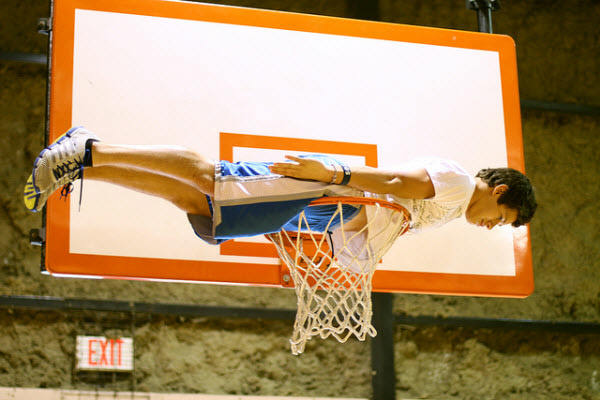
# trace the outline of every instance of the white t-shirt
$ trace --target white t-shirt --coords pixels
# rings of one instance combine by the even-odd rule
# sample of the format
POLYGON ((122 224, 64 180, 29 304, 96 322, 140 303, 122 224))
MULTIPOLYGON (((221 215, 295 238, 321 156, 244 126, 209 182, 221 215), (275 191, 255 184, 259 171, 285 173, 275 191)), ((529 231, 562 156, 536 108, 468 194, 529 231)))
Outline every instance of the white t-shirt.
MULTIPOLYGON (((423 229, 440 226, 460 217, 465 213, 475 188, 475 179, 454 161, 437 158, 425 158, 414 160, 400 166, 399 170, 419 169, 423 168, 427 171, 435 190, 435 195, 428 199, 406 199, 387 194, 376 194, 365 192, 365 197, 371 197, 383 199, 404 206, 411 215, 410 228, 409 232, 415 233, 423 229)), ((375 264, 382 255, 398 236, 392 232, 393 225, 389 223, 398 217, 395 212, 386 208, 367 207, 368 229, 358 234, 347 232, 343 234, 339 228, 332 232, 333 247, 337 250, 337 257, 340 264, 348 266, 352 271, 360 273, 373 257, 375 264), (368 237, 370 246, 364 245, 368 237)))
POLYGON ((463 169, 460 165, 453 161, 439 158, 422 158, 402 165, 402 169, 416 169, 425 168, 432 182, 435 192, 434 197, 427 199, 405 199, 390 195, 367 195, 385 199, 403 206, 411 213, 411 231, 415 232, 427 228, 441 226, 463 215, 467 209, 475 188, 475 179, 463 169))

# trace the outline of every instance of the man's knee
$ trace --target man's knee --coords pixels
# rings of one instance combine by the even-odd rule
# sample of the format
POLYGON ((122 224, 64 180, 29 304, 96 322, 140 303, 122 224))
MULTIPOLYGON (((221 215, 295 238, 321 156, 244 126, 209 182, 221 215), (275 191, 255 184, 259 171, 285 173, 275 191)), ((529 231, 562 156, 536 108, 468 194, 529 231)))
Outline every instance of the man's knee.
POLYGON ((202 158, 198 160, 197 167, 194 172, 193 179, 196 184, 201 191, 207 195, 212 196, 214 195, 215 177, 215 165, 214 161, 202 157, 202 158))
POLYGON ((175 193, 171 199, 171 202, 179 208, 189 214, 202 215, 210 217, 211 215, 207 200, 205 194, 198 191, 190 191, 186 193, 175 193))

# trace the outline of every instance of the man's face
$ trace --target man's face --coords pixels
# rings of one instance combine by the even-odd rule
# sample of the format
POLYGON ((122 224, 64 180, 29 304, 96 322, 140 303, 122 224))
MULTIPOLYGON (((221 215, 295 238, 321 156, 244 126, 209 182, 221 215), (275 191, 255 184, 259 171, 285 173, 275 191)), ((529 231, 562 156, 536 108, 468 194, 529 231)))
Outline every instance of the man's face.
POLYGON ((506 225, 514 223, 518 216, 518 211, 509 207, 505 204, 499 205, 497 201, 500 196, 509 188, 505 185, 499 185, 494 188, 490 188, 489 192, 484 196, 470 206, 467 210, 465 215, 468 222, 475 225, 491 229, 499 225, 506 225))

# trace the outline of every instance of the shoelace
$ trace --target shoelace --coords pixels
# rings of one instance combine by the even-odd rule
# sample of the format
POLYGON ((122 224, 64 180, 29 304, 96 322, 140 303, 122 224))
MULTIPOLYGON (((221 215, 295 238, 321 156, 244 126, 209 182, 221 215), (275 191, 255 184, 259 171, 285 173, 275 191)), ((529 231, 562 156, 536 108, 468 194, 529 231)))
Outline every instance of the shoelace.
MULTIPOLYGON (((83 161, 80 159, 75 159, 73 160, 66 161, 61 164, 56 165, 52 172, 56 180, 62 179, 65 175, 72 174, 79 171, 83 166, 83 161)), ((71 177, 74 175, 70 175, 71 177)))
MULTIPOLYGON (((69 180, 81 179, 79 198, 78 209, 80 211, 82 199, 83 183, 83 171, 84 167, 83 163, 79 160, 72 161, 68 161, 56 166, 52 171, 54 175, 55 179, 59 180, 69 174, 69 180)), ((68 195, 74 190, 72 182, 69 182, 61 188, 60 199, 67 199, 68 195)))

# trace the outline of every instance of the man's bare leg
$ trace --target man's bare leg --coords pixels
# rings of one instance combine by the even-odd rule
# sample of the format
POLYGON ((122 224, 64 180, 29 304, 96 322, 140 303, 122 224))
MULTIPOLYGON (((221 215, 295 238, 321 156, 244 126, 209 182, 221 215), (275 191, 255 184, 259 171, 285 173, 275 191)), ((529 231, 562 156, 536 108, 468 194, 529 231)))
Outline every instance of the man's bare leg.
POLYGON ((180 146, 121 146, 102 143, 96 135, 82 127, 74 127, 41 151, 34 163, 32 173, 25 184, 24 193, 25 207, 34 212, 42 210, 49 196, 60 188, 82 178, 82 172, 85 168, 87 177, 106 181, 166 199, 190 213, 209 214, 205 197, 199 193, 214 196, 214 162, 192 151, 180 146), (117 169, 92 170, 103 167, 113 167, 117 169))
POLYGON ((198 189, 195 185, 164 175, 158 174, 145 170, 123 166, 97 166, 99 167, 86 168, 84 174, 84 178, 94 180, 106 182, 167 200, 179 208, 187 213, 207 216, 211 216, 208 204, 204 193, 198 189))
POLYGON ((210 196, 214 195, 214 162, 207 158, 195 152, 180 146, 146 145, 114 145, 96 141, 92 146, 92 153, 93 167, 110 166, 127 166, 145 170, 169 176, 196 186, 201 192, 210 196))

